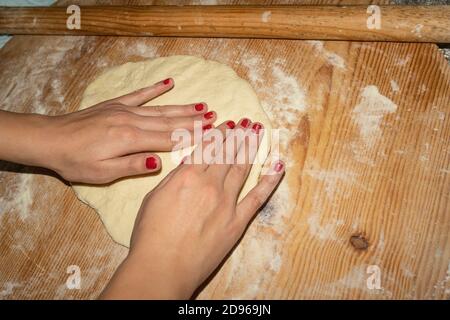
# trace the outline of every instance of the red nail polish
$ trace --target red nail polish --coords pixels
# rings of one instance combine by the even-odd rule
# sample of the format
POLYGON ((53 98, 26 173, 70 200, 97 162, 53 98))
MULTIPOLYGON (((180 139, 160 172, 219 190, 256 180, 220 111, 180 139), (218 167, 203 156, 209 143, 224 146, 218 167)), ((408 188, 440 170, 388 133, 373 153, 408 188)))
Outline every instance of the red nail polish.
POLYGON ((262 125, 258 123, 255 123, 252 127, 253 131, 257 134, 259 134, 259 132, 262 128, 262 125))
POLYGON ((245 128, 247 128, 250 122, 250 120, 246 118, 244 118, 241 122, 241 126, 245 128))
POLYGON ((166 78, 163 82, 165 86, 166 85, 170 84, 171 80, 169 77, 167 80, 166 78))
POLYGON ((210 119, 213 118, 214 114, 214 113, 210 111, 211 112, 206 112, 208 113, 204 114, 204 118, 206 119, 210 119))
POLYGON ((231 129, 235 128, 235 124, 234 121, 229 121, 225 124, 231 129))
POLYGON ((195 105, 195 110, 198 111, 202 111, 204 107, 205 106, 201 103, 195 105))
POLYGON ((212 128, 212 125, 210 124, 203 126, 203 131, 204 131, 208 130, 212 128))
POLYGON ((156 169, 157 167, 157 162, 155 158, 153 157, 148 157, 146 160, 146 168, 150 170, 156 169))
POLYGON ((276 172, 280 172, 282 171, 284 166, 282 162, 279 161, 275 164, 274 169, 276 172))

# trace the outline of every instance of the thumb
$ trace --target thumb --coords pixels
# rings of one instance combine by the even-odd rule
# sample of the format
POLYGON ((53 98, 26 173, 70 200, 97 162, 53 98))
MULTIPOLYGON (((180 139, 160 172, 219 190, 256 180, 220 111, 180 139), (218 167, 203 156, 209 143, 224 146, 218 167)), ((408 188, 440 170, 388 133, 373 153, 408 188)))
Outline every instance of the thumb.
POLYGON ((104 167, 108 174, 110 176, 115 180, 124 177, 147 174, 159 171, 161 168, 161 160, 158 155, 151 153, 139 153, 130 155, 107 160, 104 161, 104 167))
POLYGON ((264 174, 256 186, 252 189, 249 192, 240 202, 237 207, 237 217, 240 221, 243 228, 245 228, 251 219, 255 214, 260 207, 265 203, 276 187, 280 181, 282 177, 285 170, 285 166, 284 162, 277 160, 271 164, 271 167, 265 175, 264 174))

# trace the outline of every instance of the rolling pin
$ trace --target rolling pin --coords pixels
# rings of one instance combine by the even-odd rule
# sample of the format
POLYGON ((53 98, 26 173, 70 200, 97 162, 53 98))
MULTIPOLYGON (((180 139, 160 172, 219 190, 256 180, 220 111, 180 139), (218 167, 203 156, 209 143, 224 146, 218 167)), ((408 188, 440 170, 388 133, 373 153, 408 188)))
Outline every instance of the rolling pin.
POLYGON ((375 41, 422 42, 450 43, 450 6, 318 6, 285 5, 281 6, 87 6, 22 8, 14 7, 0 7, 0 33, 14 35, 92 35, 204 37, 259 38, 338 40, 375 41), (69 17, 75 22, 78 9, 79 29, 68 26, 69 17))

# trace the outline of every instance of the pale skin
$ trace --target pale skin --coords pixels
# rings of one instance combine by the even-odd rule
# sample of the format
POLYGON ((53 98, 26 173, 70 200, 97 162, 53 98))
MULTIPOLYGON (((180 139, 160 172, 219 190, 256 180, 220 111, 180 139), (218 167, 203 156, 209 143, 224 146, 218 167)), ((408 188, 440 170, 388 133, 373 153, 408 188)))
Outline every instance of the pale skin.
MULTIPOLYGON (((158 186, 147 194, 143 201, 135 223, 128 254, 99 298, 105 299, 188 299, 219 265, 241 237, 258 210, 267 200, 283 176, 285 165, 279 160, 272 161, 267 174, 261 176, 260 181, 242 200, 238 201, 239 193, 248 176, 255 153, 248 145, 250 140, 244 137, 231 151, 224 147, 220 157, 236 157, 245 155, 246 162, 237 164, 213 164, 204 162, 195 164, 187 159, 165 177, 158 186)), ((201 121, 206 128, 213 124, 217 116, 204 102, 180 106, 159 106, 155 108, 139 107, 175 86, 171 78, 151 86, 118 98, 103 102, 82 111, 54 117, 29 114, 22 114, 0 111, 0 159, 35 166, 45 167, 55 171, 68 181, 101 184, 111 182, 119 178, 156 172, 164 165, 154 151, 170 151, 174 145, 169 136, 173 130, 179 128, 193 130, 194 121, 201 121)), ((215 127, 224 133, 225 141, 230 130, 243 130, 249 135, 263 135, 262 125, 243 118, 236 125, 230 120, 215 127)), ((209 143, 205 138, 203 147, 209 143)))

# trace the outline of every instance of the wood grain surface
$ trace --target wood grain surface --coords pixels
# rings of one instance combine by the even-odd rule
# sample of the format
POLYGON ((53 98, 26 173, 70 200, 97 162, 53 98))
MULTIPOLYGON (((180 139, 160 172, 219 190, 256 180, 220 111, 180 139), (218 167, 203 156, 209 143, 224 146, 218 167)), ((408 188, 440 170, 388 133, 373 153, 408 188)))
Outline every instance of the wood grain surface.
MULTIPOLYGON (((107 68, 129 62, 176 54, 198 55, 227 64, 252 84, 276 128, 284 129, 280 137, 283 156, 288 165, 285 178, 271 200, 255 219, 242 241, 220 269, 198 293, 198 298, 234 298, 417 299, 450 299, 450 67, 434 44, 333 42, 277 40, 160 38, 15 36, 0 52, 0 107, 4 110, 58 114, 76 110, 84 90, 91 81, 107 68), (381 275, 381 288, 372 288, 366 284, 374 267, 381 275)), ((95 299, 128 251, 111 240, 95 212, 78 201, 68 185, 47 171, 2 162, 0 166, 0 299, 95 299), (81 272, 81 289, 69 290, 66 285, 68 266, 77 265, 81 272)), ((152 4, 130 0, 131 4, 152 4)))
POLYGON ((376 10, 365 5, 338 6, 315 5, 253 6, 247 5, 223 6, 84 6, 80 8, 82 22, 79 28, 67 28, 68 15, 65 7, 17 8, 0 8, 0 33, 14 34, 63 35, 106 35, 151 36, 204 37, 254 38, 319 40, 340 40, 418 42, 435 42, 446 43, 450 42, 450 6, 394 6, 390 5, 377 7, 378 28, 370 17, 376 10))

